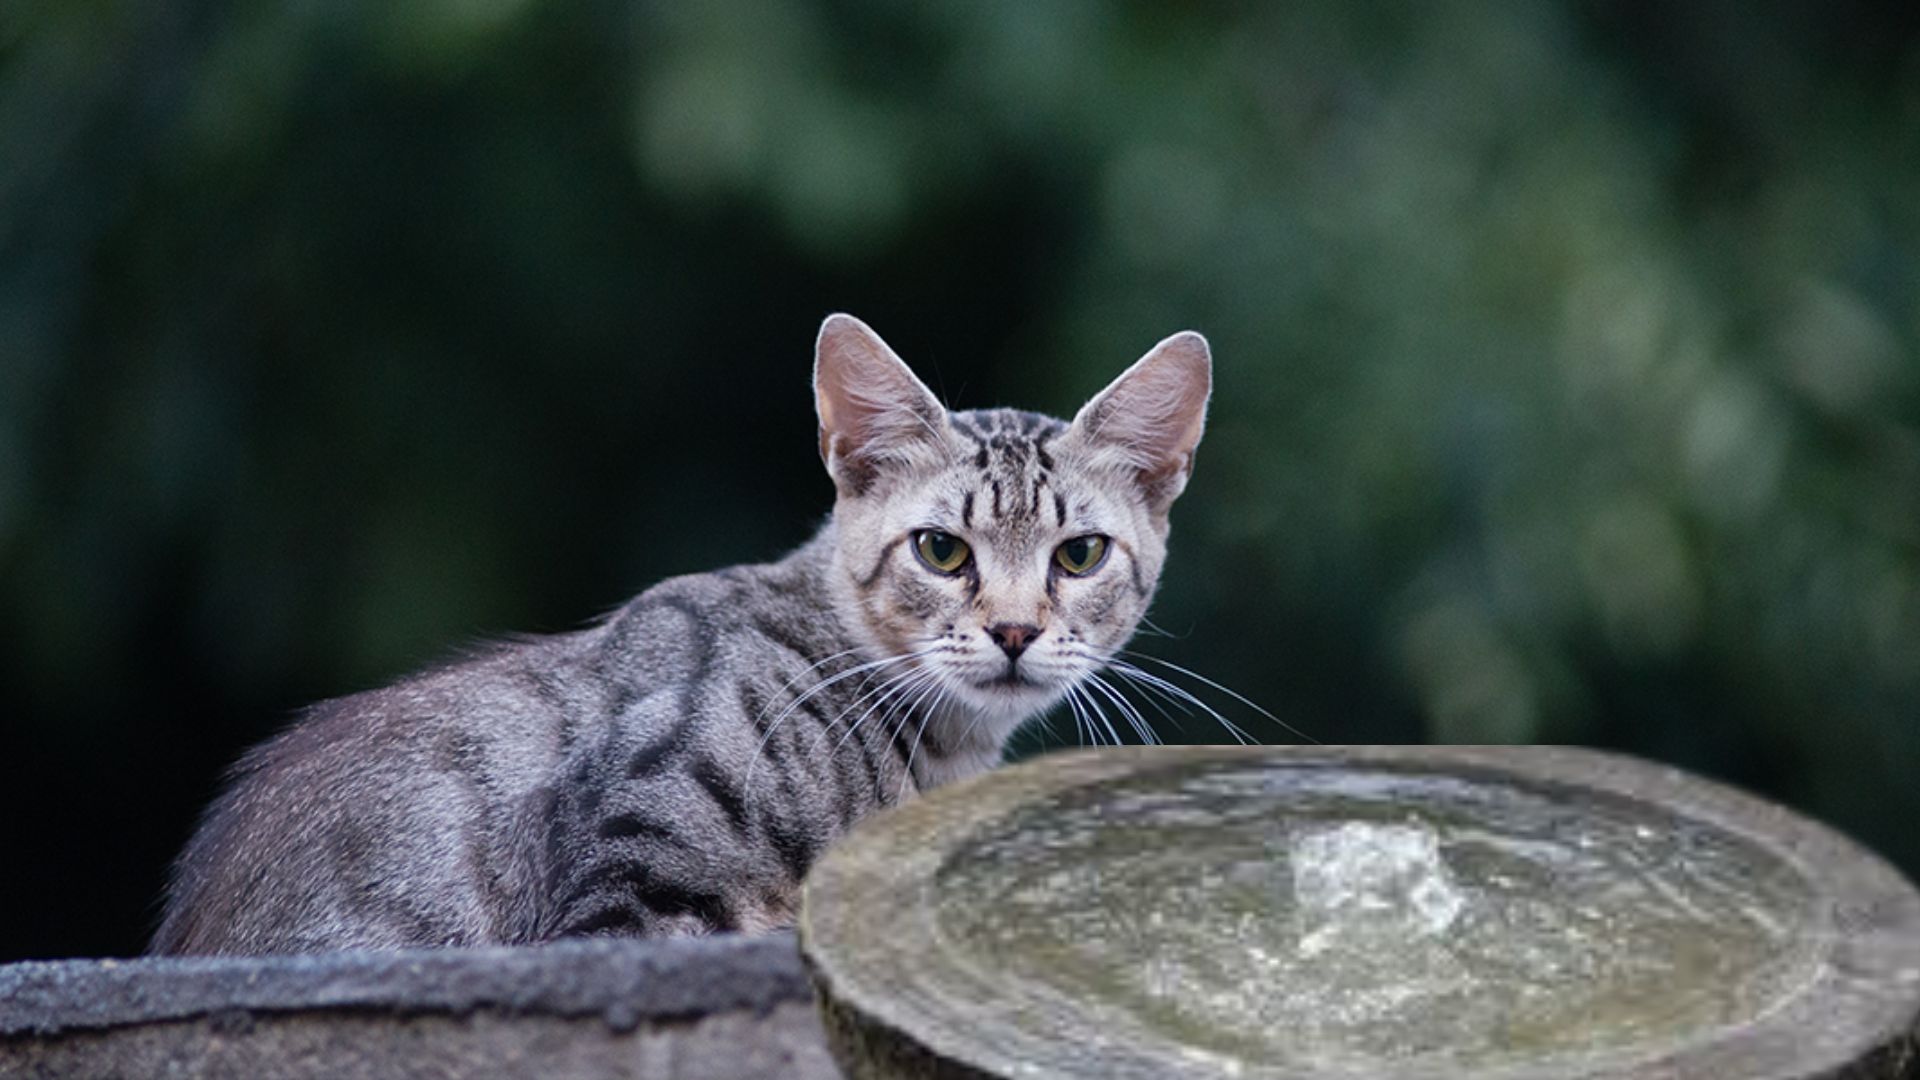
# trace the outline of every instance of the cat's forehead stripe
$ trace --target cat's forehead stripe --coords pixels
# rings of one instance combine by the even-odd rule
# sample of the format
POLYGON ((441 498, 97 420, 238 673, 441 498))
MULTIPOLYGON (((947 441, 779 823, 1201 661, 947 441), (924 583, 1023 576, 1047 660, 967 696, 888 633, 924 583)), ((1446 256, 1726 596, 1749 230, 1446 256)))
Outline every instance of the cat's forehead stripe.
MULTIPOLYGON (((976 447, 971 463, 979 472, 976 489, 980 500, 994 520, 1039 520, 1045 500, 1043 489, 1051 488, 1055 460, 1045 444, 1068 431, 1067 423, 1043 414, 1007 409, 952 413, 953 428, 976 447)), ((971 527, 972 496, 963 505, 962 524, 971 527)), ((1056 520, 1064 522, 1065 512, 1061 496, 1055 492, 1056 520)))
POLYGON ((1041 414, 1009 409, 994 409, 963 412, 951 414, 955 429, 981 448, 997 450, 1004 447, 1019 445, 1023 451, 1066 432, 1067 424, 1059 419, 1041 414))
MULTIPOLYGON (((987 478, 985 482, 991 517, 996 521, 1014 520, 1038 523, 1046 500, 1043 493, 1051 487, 1051 481, 1044 472, 1038 472, 1029 478, 1021 476, 987 478)), ((972 503, 971 492, 963 500, 963 524, 970 523, 972 503)), ((1063 499, 1056 491, 1054 499, 1057 519, 1064 522, 1063 499)))

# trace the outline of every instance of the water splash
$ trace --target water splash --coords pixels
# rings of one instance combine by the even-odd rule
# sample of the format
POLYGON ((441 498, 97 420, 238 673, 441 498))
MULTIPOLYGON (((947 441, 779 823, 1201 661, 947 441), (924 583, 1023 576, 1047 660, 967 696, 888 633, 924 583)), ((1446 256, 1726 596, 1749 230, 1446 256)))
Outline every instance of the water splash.
POLYGON ((942 944, 1023 994, 1072 1003, 1103 1031, 1253 1068, 1292 1063, 1363 1069, 1441 1064, 1474 1067, 1647 1056, 1758 1012, 1809 975, 1813 891, 1794 869, 1734 836, 1622 800, 1383 768, 1367 771, 1215 763, 1092 786, 1010 816, 949 858, 939 877, 937 923, 942 944))

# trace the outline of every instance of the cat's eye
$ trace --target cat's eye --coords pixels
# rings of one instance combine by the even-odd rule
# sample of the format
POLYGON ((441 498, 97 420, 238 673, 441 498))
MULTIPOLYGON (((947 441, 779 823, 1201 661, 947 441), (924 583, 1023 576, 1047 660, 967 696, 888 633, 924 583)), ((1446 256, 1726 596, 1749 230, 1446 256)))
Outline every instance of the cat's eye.
POLYGON ((970 557, 970 548, 963 540, 950 534, 935 530, 923 530, 914 536, 915 549, 919 557, 929 568, 944 574, 955 574, 966 565, 970 557))
POLYGON ((1108 539, 1099 535, 1086 535, 1067 540, 1057 548, 1054 557, 1057 564, 1068 573, 1076 576, 1090 573, 1104 562, 1108 549, 1108 539))

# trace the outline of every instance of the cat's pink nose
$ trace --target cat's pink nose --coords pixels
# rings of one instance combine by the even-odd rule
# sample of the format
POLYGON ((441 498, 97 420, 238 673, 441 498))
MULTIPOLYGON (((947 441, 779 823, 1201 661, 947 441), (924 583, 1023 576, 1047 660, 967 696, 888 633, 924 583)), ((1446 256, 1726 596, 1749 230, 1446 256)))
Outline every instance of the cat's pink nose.
POLYGON ((1016 660, 1042 632, 1040 627, 1027 624, 1000 623, 986 627, 986 633, 1008 656, 1010 660, 1016 660))

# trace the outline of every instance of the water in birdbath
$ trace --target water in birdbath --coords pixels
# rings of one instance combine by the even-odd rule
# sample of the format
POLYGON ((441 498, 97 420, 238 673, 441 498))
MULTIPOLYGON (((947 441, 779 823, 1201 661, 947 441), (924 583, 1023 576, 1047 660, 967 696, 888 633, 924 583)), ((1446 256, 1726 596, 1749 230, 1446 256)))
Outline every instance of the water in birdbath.
POLYGON ((939 871, 934 928, 942 947, 1038 998, 1069 1002, 1115 1036, 1175 1047, 1231 1073, 1256 1063, 1373 1070, 1430 1065, 1492 1069, 1506 1064, 1644 1057, 1753 1016, 1812 976, 1813 891, 1794 868, 1729 833, 1599 793, 1392 768, 1277 767, 1215 762, 1085 786, 1005 817, 956 850, 939 871))

